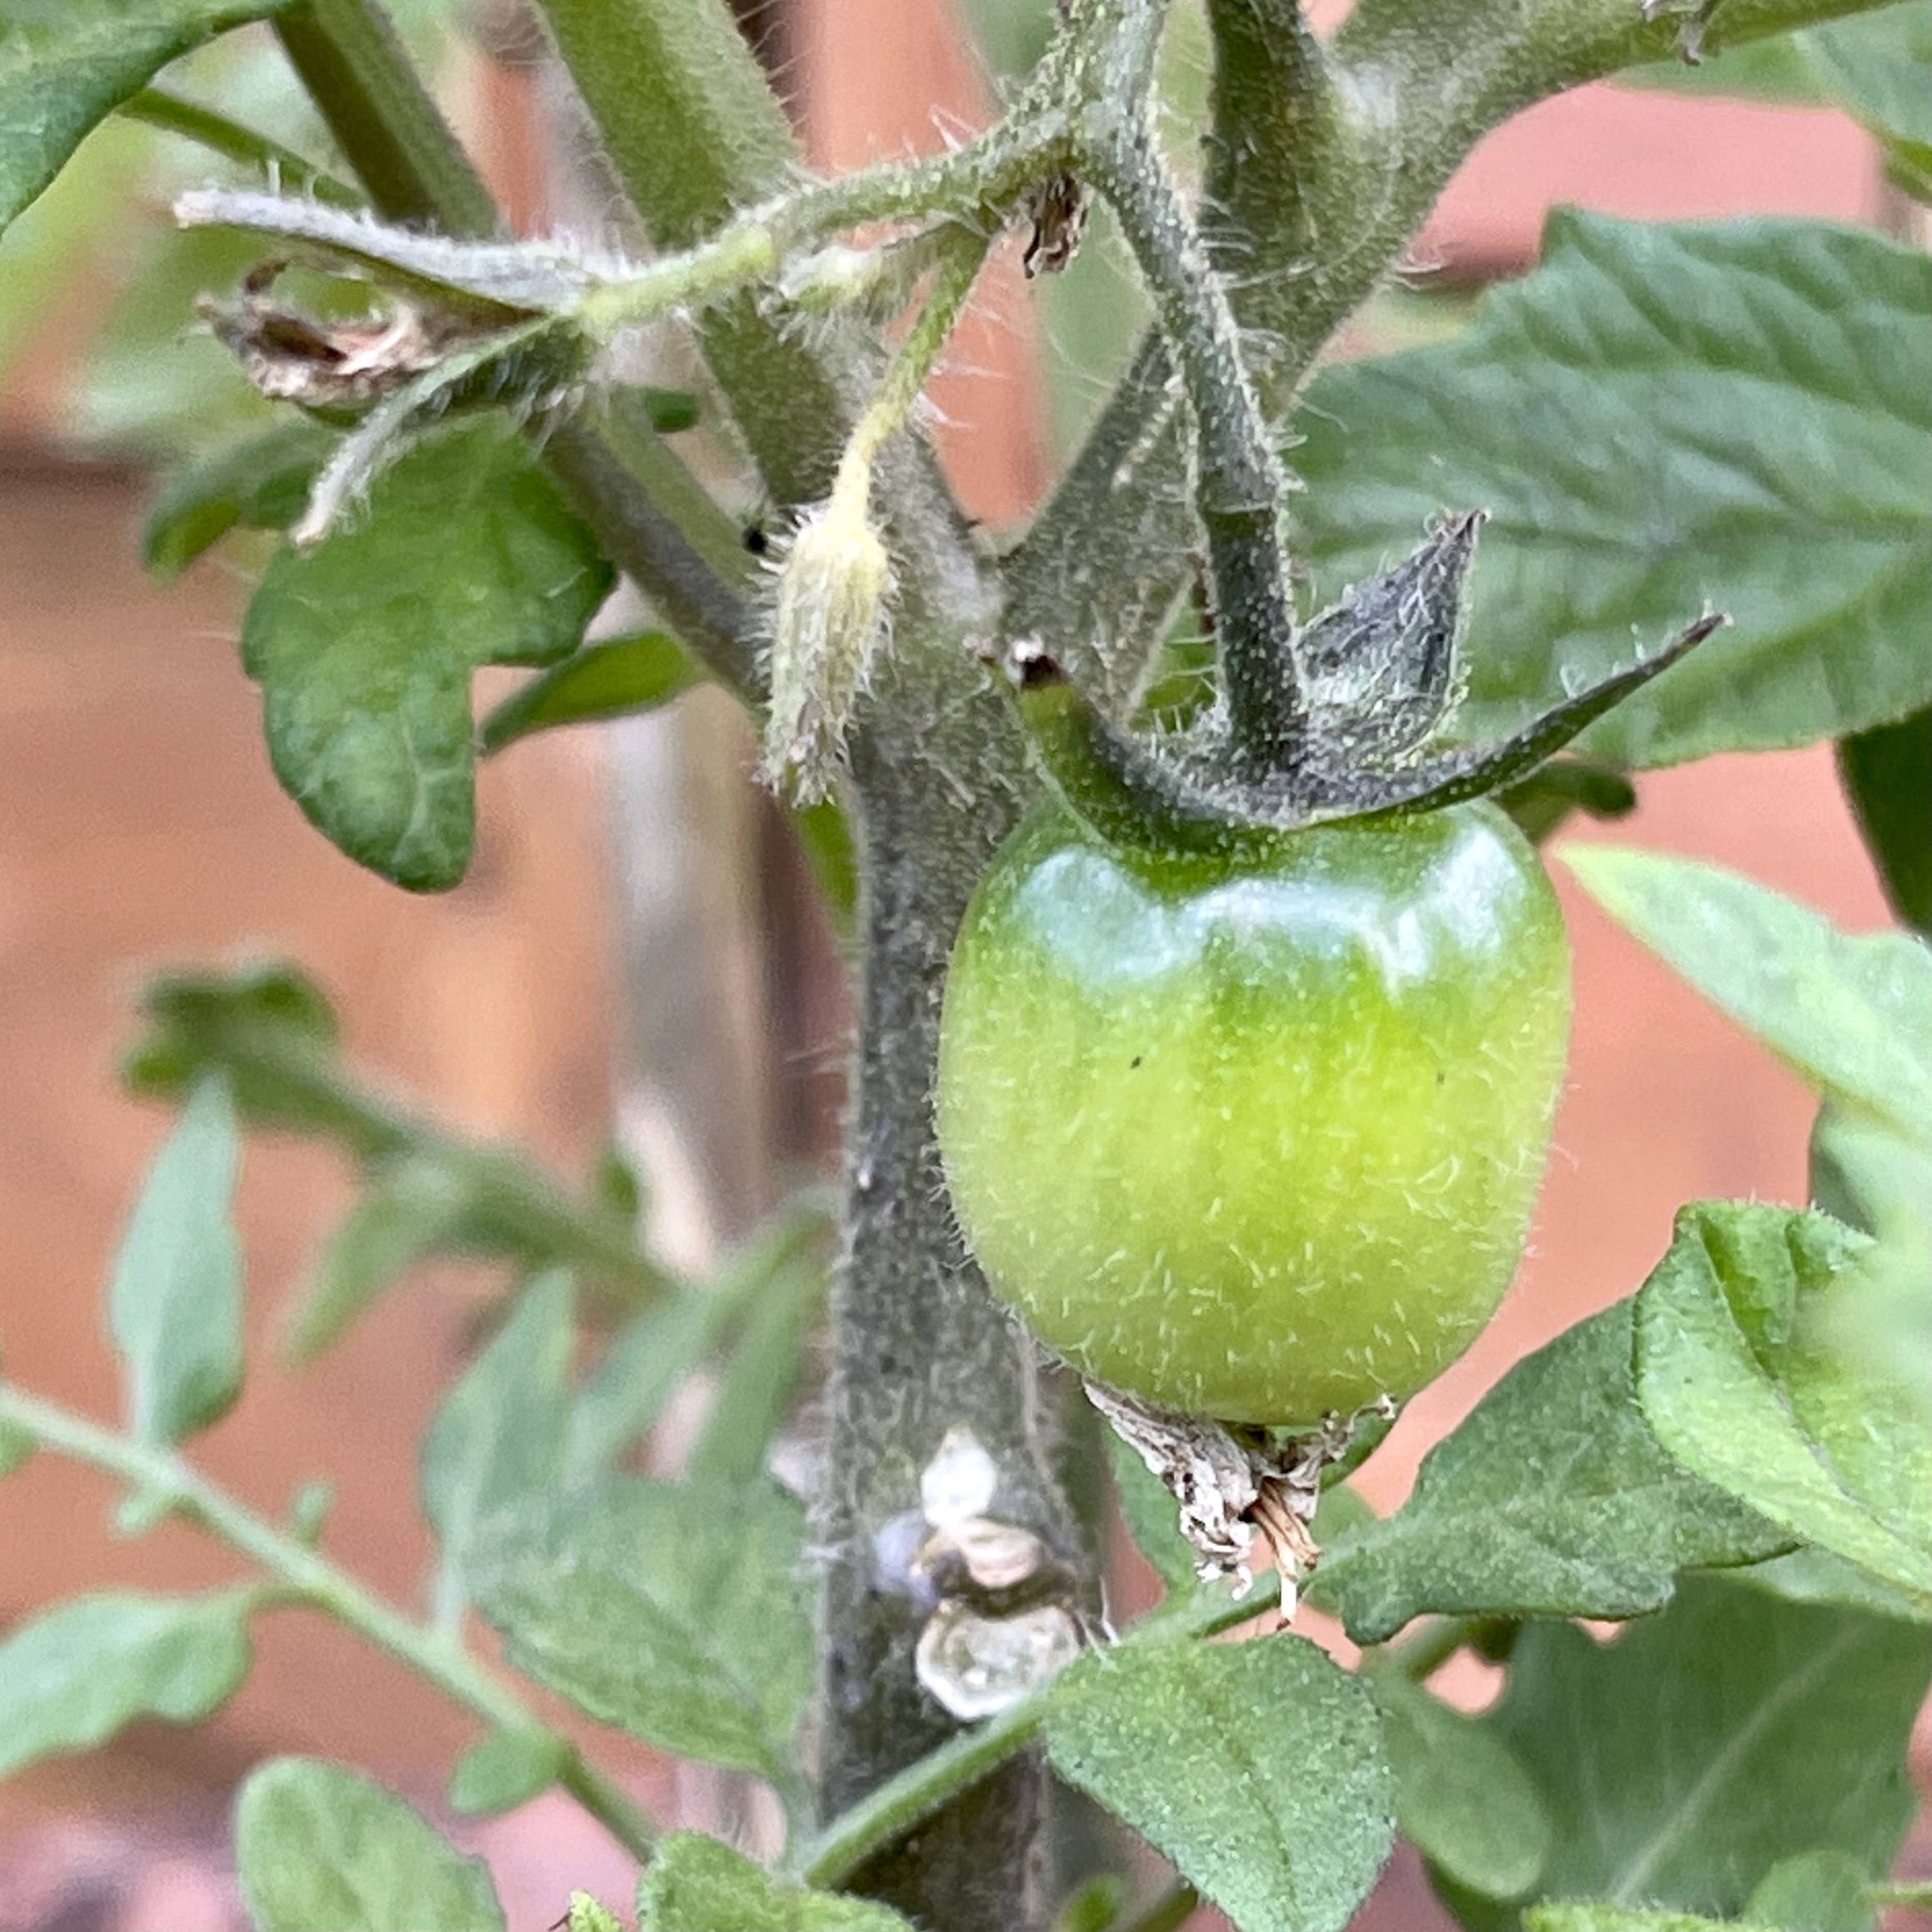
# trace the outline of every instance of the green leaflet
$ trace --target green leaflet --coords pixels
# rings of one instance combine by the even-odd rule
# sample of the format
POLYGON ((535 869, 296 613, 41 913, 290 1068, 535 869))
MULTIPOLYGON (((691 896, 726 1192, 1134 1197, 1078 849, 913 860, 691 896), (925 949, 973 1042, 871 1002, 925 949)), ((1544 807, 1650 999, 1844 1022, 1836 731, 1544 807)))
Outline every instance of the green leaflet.
POLYGON ((243 1374, 241 1254, 231 1210, 240 1152, 235 1112, 226 1081, 218 1074, 198 1083, 150 1167, 118 1252, 108 1293, 109 1327, 127 1370, 130 1430, 147 1442, 171 1445, 219 1418, 239 1394, 243 1374))
POLYGON ((1718 867, 1656 854, 1594 846, 1566 849, 1563 860, 1594 899, 1714 1005, 1762 1041, 1819 1093, 1917 1142, 1932 1139, 1932 950, 1898 933, 1845 936, 1807 907, 1718 867))
POLYGON ((1338 1932, 1377 1875, 1392 1840, 1393 1786, 1368 1691, 1306 1640, 1282 1634, 1245 1645, 1182 1644, 1086 1652, 1053 1684, 1044 1731, 1052 1768, 1133 1827, 1246 1932, 1338 1932))
POLYGON ((637 1900, 640 1932, 912 1932, 908 1921, 886 1906, 871 1900, 811 1889, 775 1878, 716 1839, 696 1833, 680 1832, 666 1836, 640 1881, 637 1900))
POLYGON ((1310 384, 1294 460, 1309 487, 1293 499, 1297 538, 1326 595, 1371 575, 1444 510, 1489 509, 1472 583, 1471 695, 1456 729, 1470 740, 1503 735, 1535 708, 1632 659, 1711 606, 1730 612, 1735 625, 1587 731, 1578 748, 1616 764, 1655 767, 1720 750, 1792 745, 1861 730, 1920 709, 1932 695, 1922 615, 1932 597, 1932 394, 1918 349, 1932 315, 1932 260, 1869 232, 1781 219, 1653 226, 1563 212, 1551 218, 1541 268, 1488 294, 1468 329, 1447 343, 1327 371, 1310 384))
POLYGON ((480 726, 479 745, 485 755, 494 754, 530 733, 566 725, 603 720, 657 707, 700 681, 697 668, 675 639, 664 632, 648 630, 589 644, 532 680, 493 709, 480 726))
POLYGON ((0 1778, 48 1754, 87 1750, 103 1743, 136 1718, 152 1715, 178 1724, 198 1722, 216 1711, 240 1685, 251 1660, 246 1621, 253 1604, 250 1592, 230 1591, 174 1599, 131 1592, 105 1593, 74 1598, 17 1626, 0 1643, 0 1778))
POLYGON ((316 477, 339 439, 334 431, 307 419, 284 422, 234 442, 170 474, 149 509, 141 535, 142 560, 151 573, 165 581, 178 575, 233 528, 284 529, 300 517, 316 477))
POLYGON ((767 1483, 738 1489, 611 1478, 585 1490, 536 1498, 489 1521, 474 1544, 465 1578, 479 1609, 505 1637, 508 1653, 519 1668, 593 1716, 668 1751, 785 1780, 795 1779, 794 1742, 815 1673, 807 1581, 798 1571, 804 1529, 802 1510, 791 1497, 767 1483))
POLYGON ((1795 1604, 1711 1578, 1688 1578, 1661 1615, 1638 1622, 1606 1646, 1568 1623, 1538 1623, 1523 1633, 1513 1653, 1507 1691, 1486 1720, 1538 1781, 1555 1832, 1541 1888, 1553 1899, 1603 1899, 1630 1913, 1645 1904, 1729 1918, 1779 1861, 1810 1851, 1841 1854, 1872 1877, 1886 1869, 1913 1810, 1904 1760, 1907 1736, 1932 1669, 1932 1635, 1909 1624, 1795 1604))
POLYGON ((172 60, 223 29, 274 13, 287 0, 8 0, 0 12, 0 231, 39 195, 91 129, 172 60))
POLYGON ((263 686, 265 734, 277 775, 310 820, 350 857, 410 890, 443 890, 462 878, 474 841, 474 731, 469 705, 469 677, 482 664, 548 664, 570 653, 612 582, 610 568, 507 424, 492 418, 464 424, 409 451, 374 481, 362 515, 305 552, 284 548, 272 561, 250 605, 241 640, 244 667, 263 686))
POLYGON ((1880 727, 1839 740, 1838 759, 1841 780, 1889 901, 1903 923, 1932 938, 1932 708, 1927 708, 1894 725, 1880 727))
POLYGON ((1548 1851, 1552 1831, 1537 1789, 1513 1750, 1478 1720, 1452 1708, 1395 1669, 1365 1669, 1365 1678, 1382 1713, 1383 1741, 1394 1778, 1394 1809, 1398 1829, 1437 1869, 1472 1889, 1501 1898, 1521 1897, 1534 1885, 1548 1851))
POLYGON ((1754 1561, 1789 1548, 1793 1538, 1676 1463, 1659 1444, 1638 1406, 1631 1369, 1633 1302, 1625 1300, 1577 1325, 1512 1368, 1463 1423, 1424 1459, 1411 1497, 1400 1510, 1337 1538, 1310 1583, 1309 1600, 1340 1615, 1357 1642, 1381 1641, 1423 1611, 1631 1617, 1668 1602, 1681 1569, 1754 1561))
POLYGON ((450 1809, 464 1815, 493 1815, 526 1804, 555 1783, 570 1760, 569 1743, 553 1733, 499 1730, 490 1733, 461 1754, 452 1770, 447 1795, 450 1809))
POLYGON ((1920 1614, 1932 1619, 1932 1537, 1928 1536, 1924 1498, 1932 1493, 1932 1422, 1913 1387, 1879 1362, 1845 1347, 1837 1317, 1867 1286, 1854 1262, 1866 1242, 1826 1217, 1770 1207, 1706 1203, 1681 1212, 1671 1249, 1637 1297, 1635 1361, 1639 1400, 1659 1440, 1682 1463, 1803 1539, 1858 1565, 1915 1601, 1920 1614))
POLYGON ((408 1804, 365 1778, 334 1763, 284 1757, 258 1768, 243 1785, 234 1809, 236 1856, 242 1889, 258 1932, 503 1932, 503 1915, 484 1863, 459 1854, 408 1804))
POLYGON ((570 1372, 575 1337, 570 1277, 553 1270, 527 1287, 494 1337, 447 1390, 423 1438, 419 1458, 422 1513, 436 1533, 441 1553, 434 1591, 434 1619, 444 1629, 455 1627, 469 1597, 468 1573, 471 1555, 489 1515, 556 1488, 562 1473, 571 1401, 570 1372))

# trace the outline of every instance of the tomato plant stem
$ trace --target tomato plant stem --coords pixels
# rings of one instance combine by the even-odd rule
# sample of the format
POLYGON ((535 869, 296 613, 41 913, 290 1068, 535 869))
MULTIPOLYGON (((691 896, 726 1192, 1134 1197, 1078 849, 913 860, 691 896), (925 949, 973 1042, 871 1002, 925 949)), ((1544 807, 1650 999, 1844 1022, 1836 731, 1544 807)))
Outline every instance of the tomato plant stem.
MULTIPOLYGON (((539 1736, 551 1734, 521 1698, 455 1639, 404 1615, 301 1539, 266 1521, 173 1452, 108 1430, 60 1407, 0 1383, 0 1428, 18 1429, 40 1446, 101 1470, 126 1484, 131 1494, 142 1499, 144 1517, 156 1512, 178 1515, 252 1562, 278 1585, 273 1599, 300 1603, 328 1614, 489 1726, 539 1736)), ((556 1780, 635 1857, 647 1859, 660 1834, 655 1821, 566 1739, 558 1738, 568 1749, 556 1780)))

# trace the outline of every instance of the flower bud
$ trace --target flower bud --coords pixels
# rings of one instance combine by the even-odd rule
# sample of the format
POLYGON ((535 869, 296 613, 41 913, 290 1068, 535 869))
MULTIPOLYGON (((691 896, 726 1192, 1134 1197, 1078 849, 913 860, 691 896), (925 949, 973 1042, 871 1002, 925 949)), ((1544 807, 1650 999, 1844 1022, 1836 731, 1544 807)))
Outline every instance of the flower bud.
POLYGON ((884 630, 892 574, 885 546, 866 516, 863 493, 840 491, 805 519, 793 539, 779 577, 771 658, 771 706, 765 732, 761 774, 766 783, 798 805, 814 803, 825 796, 840 757, 853 704, 865 684, 875 650, 884 630))

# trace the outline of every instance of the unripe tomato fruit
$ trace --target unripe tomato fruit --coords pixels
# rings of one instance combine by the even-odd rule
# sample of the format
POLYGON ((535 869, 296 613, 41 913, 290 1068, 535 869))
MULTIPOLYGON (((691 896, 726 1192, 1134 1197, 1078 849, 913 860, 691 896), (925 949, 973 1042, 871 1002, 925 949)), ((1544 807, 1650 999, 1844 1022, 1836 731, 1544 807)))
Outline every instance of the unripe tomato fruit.
POLYGON ((1036 1334, 1082 1372, 1165 1408, 1233 1421, 1292 1425, 1423 1386, 1465 1348, 1495 1310, 1522 1252, 1563 1075, 1570 1009, 1568 946, 1554 894, 1533 851, 1502 811, 1487 803, 1283 835, 1236 858, 1111 846, 1051 799, 1034 811, 996 855, 966 912, 946 985, 937 1090, 939 1140, 960 1227, 991 1283, 1036 1334))

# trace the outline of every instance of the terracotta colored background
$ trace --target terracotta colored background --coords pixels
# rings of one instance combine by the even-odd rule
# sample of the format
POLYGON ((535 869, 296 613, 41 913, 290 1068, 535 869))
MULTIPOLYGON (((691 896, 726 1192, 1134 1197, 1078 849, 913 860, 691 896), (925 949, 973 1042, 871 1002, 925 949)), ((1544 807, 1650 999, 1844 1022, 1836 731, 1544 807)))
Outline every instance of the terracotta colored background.
MULTIPOLYGON (((144 584, 132 559, 137 481, 58 463, 35 443, 33 394, 14 394, 0 460, 0 1337, 9 1375, 94 1413, 112 1413, 117 1390, 98 1314, 102 1275, 137 1177, 165 1123, 119 1096, 111 1071, 141 971, 157 963, 274 951, 305 961, 339 996, 353 1048, 469 1129, 519 1137, 575 1168, 605 1132, 611 1101, 615 963, 605 887, 603 762, 595 737, 535 740, 487 771, 476 871, 445 899, 413 901, 360 875, 311 832, 271 780, 232 643, 243 584, 218 562, 167 594, 144 584)), ((1518 1355, 1635 1284, 1663 1250, 1677 1205, 1708 1195, 1801 1201, 1809 1102, 1794 1081, 1583 904, 1558 866, 1578 959, 1577 1046, 1535 1249, 1499 1321, 1464 1362, 1414 1404, 1363 1480, 1378 1505, 1398 1500, 1420 1453, 1518 1355)), ((430 1694, 310 1617, 267 1618, 249 1684, 214 1723, 188 1734, 140 1725, 109 1749, 0 1785, 0 1863, 23 1919, 96 1901, 79 1923, 188 1929, 225 1923, 233 1904, 218 1876, 222 1797, 250 1762, 275 1749, 334 1753, 434 1802, 439 1770, 473 1729, 430 1694), (133 1816, 151 1849, 136 1860, 121 1829, 133 1816), (38 1821, 68 1819, 58 1846, 38 1821)), ((196 1452, 216 1476, 267 1509, 322 1471, 336 1486, 333 1552, 398 1597, 417 1590, 426 1558, 404 1473, 432 1393, 454 1364, 478 1283, 445 1271, 394 1297, 318 1368, 289 1377, 270 1347, 277 1300, 347 1196, 338 1166, 311 1148, 251 1146, 243 1196, 255 1344, 247 1397, 196 1452)), ((1537 109, 1496 136, 1469 163, 1417 248, 1417 258, 1488 272, 1523 263, 1553 199, 1649 216, 1778 209, 1867 219, 1878 210, 1878 179, 1864 138, 1834 116, 1675 101, 1596 88, 1537 109)), ((1859 928, 1885 914, 1823 752, 1707 763, 1645 780, 1642 811, 1614 836, 1723 861, 1859 928)), ((935 0, 803 0, 792 41, 814 158, 830 166, 921 147, 984 112, 985 91, 935 0)), ((168 1527, 131 1546, 108 1534, 107 1485, 46 1458, 0 1487, 0 1624, 83 1585, 194 1586, 233 1573, 201 1538, 168 1527)), ((1023 296, 1009 263, 960 342, 939 392, 954 473, 976 511, 1005 521, 1036 497, 1045 479, 1023 296)), ((493 1849, 517 1932, 554 1919, 566 1882, 623 1895, 625 1862, 566 1806, 547 1804, 469 1834, 493 1849)), ((485 75, 475 124, 527 211, 536 206, 516 130, 521 83, 485 75)), ((1408 1889, 1362 1920, 1416 1930, 1427 1909, 1408 1889)), ((666 1774, 619 1755, 668 1810, 666 1774)))

